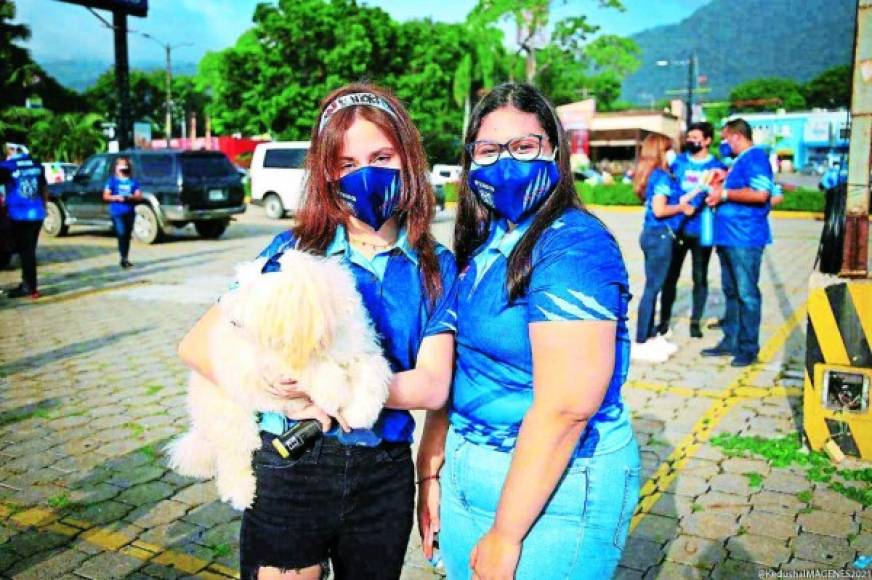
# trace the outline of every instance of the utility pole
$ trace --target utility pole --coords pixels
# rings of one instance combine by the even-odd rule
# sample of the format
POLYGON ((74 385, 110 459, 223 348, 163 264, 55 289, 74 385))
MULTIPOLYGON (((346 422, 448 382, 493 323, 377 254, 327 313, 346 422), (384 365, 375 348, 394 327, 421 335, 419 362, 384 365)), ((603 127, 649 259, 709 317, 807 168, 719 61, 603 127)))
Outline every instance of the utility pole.
POLYGON ((132 127, 129 82, 129 67, 127 37, 127 14, 117 8, 113 13, 113 20, 116 87, 119 101, 118 120, 118 130, 117 135, 120 151, 130 148, 132 144, 132 127))

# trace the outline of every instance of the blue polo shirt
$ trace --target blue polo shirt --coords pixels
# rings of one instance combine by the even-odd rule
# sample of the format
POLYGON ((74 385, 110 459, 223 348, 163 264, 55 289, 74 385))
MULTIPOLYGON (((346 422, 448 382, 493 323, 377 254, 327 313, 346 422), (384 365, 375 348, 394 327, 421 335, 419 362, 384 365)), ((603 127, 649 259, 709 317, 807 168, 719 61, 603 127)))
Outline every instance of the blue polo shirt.
MULTIPOLYGON (((769 199, 764 203, 756 204, 741 203, 729 200, 719 205, 715 215, 714 242, 715 246, 740 247, 762 247, 772 242, 772 238, 768 217, 771 205, 769 199)), ((725 190, 748 188, 772 193, 775 187, 771 167, 767 153, 761 148, 755 146, 747 149, 737 156, 728 173, 724 185, 725 190)))
MULTIPOLYGON (((371 260, 354 249, 348 242, 345 228, 340 226, 325 253, 329 256, 342 256, 342 262, 351 269, 364 304, 379 336, 384 355, 394 373, 414 369, 419 349, 424 338, 446 332, 455 332, 456 322, 452 291, 456 276, 456 265, 453 255, 443 246, 437 244, 436 253, 442 278, 443 292, 432 305, 428 301, 416 251, 409 243, 405 229, 401 230, 394 248, 376 254, 371 260)), ((328 433, 346 444, 374 446, 382 441, 411 443, 415 425, 410 412, 402 410, 384 409, 372 430, 357 429, 346 434, 336 427, 328 433)), ((292 231, 287 231, 275 237, 259 256, 264 262, 263 273, 280 271, 279 259, 286 250, 295 248, 296 239, 292 231)), ((260 425, 260 429, 276 434, 282 434, 293 422, 279 413, 263 413, 260 425)))
POLYGON ((653 201, 656 196, 665 196, 667 205, 675 205, 679 203, 682 192, 677 180, 667 172, 659 168, 655 168, 651 173, 645 191, 645 207, 643 228, 656 228, 666 226, 675 231, 681 223, 683 214, 660 218, 653 213, 653 201))
POLYGON ((40 221, 45 219, 46 213, 42 195, 42 189, 46 183, 42 165, 27 154, 20 154, 0 162, 0 177, 4 184, 6 192, 6 202, 9 218, 16 221, 40 221))
MULTIPOLYGON (((119 178, 113 175, 107 182, 104 189, 109 190, 113 195, 128 198, 132 197, 136 191, 140 189, 140 184, 136 179, 130 178, 119 178)), ((109 212, 111 216, 117 216, 126 215, 134 212, 134 205, 127 202, 110 202, 109 207, 109 212)))
MULTIPOLYGON (((679 184, 683 193, 689 193, 699 189, 704 186, 704 178, 707 172, 716 169, 726 169, 726 165, 718 159, 710 154, 702 160, 698 160, 686 153, 682 153, 677 158, 671 169, 672 172, 679 184)), ((701 211, 697 211, 694 215, 684 221, 683 233, 692 236, 700 236, 700 219, 701 211)), ((696 200, 700 207, 704 204, 703 200, 696 200)))
MULTIPOLYGON (((505 220, 492 221, 488 237, 457 281, 457 353, 449 416, 452 428, 469 441, 507 452, 513 451, 522 420, 533 401, 533 365, 528 325, 535 322, 587 320, 612 320, 617 322, 617 337, 613 377, 600 410, 590 421, 575 451, 575 457, 589 456, 623 446, 633 435, 620 391, 628 372, 630 343, 627 327, 627 311, 630 297, 627 272, 617 243, 602 223, 589 213, 574 208, 568 210, 541 234, 534 247, 531 258, 532 271, 528 291, 513 303, 508 302, 506 275, 509 256, 532 222, 532 216, 510 231, 505 220)), ((583 369, 578 369, 579 378, 583 378, 583 369)))

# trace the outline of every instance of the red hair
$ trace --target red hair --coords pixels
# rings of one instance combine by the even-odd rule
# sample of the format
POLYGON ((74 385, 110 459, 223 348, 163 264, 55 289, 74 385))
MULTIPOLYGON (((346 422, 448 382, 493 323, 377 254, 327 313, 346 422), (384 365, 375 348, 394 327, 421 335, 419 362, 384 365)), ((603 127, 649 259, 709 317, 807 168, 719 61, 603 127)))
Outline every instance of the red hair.
POLYGON ((435 198, 429 181, 427 161, 418 131, 402 104, 392 93, 378 86, 362 83, 354 83, 333 91, 321 103, 318 117, 319 121, 326 107, 342 95, 357 93, 373 93, 388 102, 396 115, 375 107, 363 105, 344 108, 336 112, 320 132, 317 121, 312 130, 311 143, 306 163, 308 174, 301 207, 297 215, 297 224, 294 230, 300 249, 323 254, 335 236, 336 228, 345 223, 350 214, 348 209, 338 196, 338 182, 333 178, 337 172, 337 162, 346 132, 357 119, 362 118, 376 125, 391 142, 401 159, 402 193, 395 216, 399 225, 405 227, 409 243, 417 252, 428 297, 431 301, 442 292, 441 274, 435 252, 435 241, 430 233, 435 198))

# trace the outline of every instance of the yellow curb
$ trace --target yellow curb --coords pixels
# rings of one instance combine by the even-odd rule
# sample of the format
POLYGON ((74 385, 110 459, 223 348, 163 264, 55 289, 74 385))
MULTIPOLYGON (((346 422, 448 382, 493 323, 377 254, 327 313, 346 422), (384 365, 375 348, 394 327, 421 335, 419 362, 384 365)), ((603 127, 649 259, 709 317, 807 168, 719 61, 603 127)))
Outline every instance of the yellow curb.
POLYGON ((114 530, 110 527, 102 528, 96 527, 87 522, 70 518, 44 525, 53 518, 57 519, 58 513, 51 508, 36 507, 19 512, 14 504, 0 502, 0 520, 7 520, 23 528, 35 528, 39 532, 47 531, 70 537, 77 537, 106 551, 123 553, 143 561, 149 561, 175 567, 182 572, 207 578, 239 578, 238 572, 228 567, 213 563, 185 554, 165 549, 160 546, 141 541, 125 533, 114 530))
MULTIPOLYGON (((631 522, 630 531, 632 532, 658 501, 664 491, 668 489, 687 462, 711 436, 715 427, 739 402, 750 398, 737 396, 737 391, 747 382, 751 382, 755 376, 764 370, 761 365, 755 365, 745 371, 718 394, 720 400, 715 402, 697 422, 689 434, 683 438, 666 460, 658 466, 653 475, 642 485, 640 502, 631 522)), ((803 303, 769 338, 761 351, 760 359, 765 362, 770 361, 783 347, 793 330, 804 317, 807 305, 803 303)))
POLYGON ((126 534, 105 528, 95 528, 81 533, 81 539, 89 543, 108 551, 119 551, 120 548, 132 542, 134 538, 126 534))
POLYGON ((201 559, 185 554, 170 551, 166 551, 152 558, 151 563, 174 567, 180 571, 190 574, 194 574, 207 567, 209 563, 201 559))
POLYGON ((83 530, 58 522, 52 524, 41 529, 62 535, 71 537, 76 535, 83 530))
POLYGON ((208 569, 224 576, 229 576, 235 578, 239 578, 239 573, 235 570, 223 565, 217 563, 213 563, 208 569))
POLYGON ((44 525, 52 522, 57 519, 57 514, 52 510, 36 507, 15 514, 10 519, 17 524, 23 526, 35 526, 44 525))
POLYGON ((135 558, 140 560, 147 561, 152 558, 155 554, 151 552, 136 547, 131 544, 123 547, 118 552, 135 558))

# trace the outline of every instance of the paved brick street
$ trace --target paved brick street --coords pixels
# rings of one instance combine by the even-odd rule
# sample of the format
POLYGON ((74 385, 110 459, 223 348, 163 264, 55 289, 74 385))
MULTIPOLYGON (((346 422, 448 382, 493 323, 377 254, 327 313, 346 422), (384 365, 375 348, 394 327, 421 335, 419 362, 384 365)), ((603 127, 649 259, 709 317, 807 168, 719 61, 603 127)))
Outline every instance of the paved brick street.
MULTIPOLYGON (((228 284, 234 263, 253 257, 283 225, 264 219, 259 208, 252 208, 220 241, 200 241, 190 228, 158 246, 133 245, 131 272, 119 269, 114 239, 108 232, 75 228, 69 237, 39 242, 40 285, 45 297, 37 302, 0 300, 0 576, 18 578, 157 578, 234 576, 237 564, 238 513, 216 500, 212 483, 185 479, 167 470, 162 446, 187 424, 184 403, 187 374, 174 352, 179 339, 228 284)), ((806 286, 822 224, 810 220, 775 219, 775 245, 765 253, 761 286, 764 296, 761 363, 746 369, 732 369, 728 359, 700 359, 698 351, 717 342, 718 331, 707 331, 702 341, 687 337, 690 273, 681 280, 673 340, 683 348, 663 365, 634 364, 624 395, 631 408, 642 452, 646 484, 618 576, 622 578, 756 578, 762 570, 828 569, 848 567, 860 555, 872 555, 872 511, 812 477, 801 464, 775 468, 760 455, 734 457, 710 439, 722 433, 773 439, 795 434, 801 421, 806 286)), ((600 213, 619 238, 631 273, 634 296, 639 297, 643 280, 642 256, 637 241, 641 220, 638 211, 600 213)), ((422 559, 414 531, 404 579, 437 577, 422 559)), ((722 311, 717 260, 712 258, 708 314, 714 318, 722 311)), ((447 243, 453 222, 443 214, 434 226, 438 238, 447 243)), ((0 288, 18 283, 18 271, 0 271, 0 288)))

